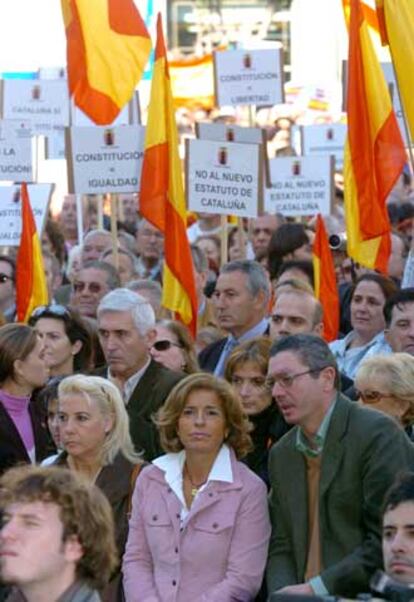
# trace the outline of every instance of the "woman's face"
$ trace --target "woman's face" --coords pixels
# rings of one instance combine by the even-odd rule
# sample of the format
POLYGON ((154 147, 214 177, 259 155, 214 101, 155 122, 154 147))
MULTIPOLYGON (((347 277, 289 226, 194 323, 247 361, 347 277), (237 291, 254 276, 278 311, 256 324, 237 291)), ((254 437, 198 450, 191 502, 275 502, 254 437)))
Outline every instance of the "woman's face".
POLYGON ((81 394, 66 394, 59 398, 58 415, 62 445, 69 455, 78 459, 91 459, 99 457, 102 451, 102 447, 105 440, 113 425, 113 420, 111 416, 104 416, 96 402, 81 394))
POLYGON ((353 295, 350 308, 351 312, 351 323, 353 328, 357 333, 365 338, 370 339, 375 336, 385 328, 385 323, 383 315, 383 307, 385 303, 385 297, 379 285, 375 282, 367 280, 363 280, 357 286, 353 295))
POLYGON ((260 413, 270 405, 272 401, 271 392, 265 387, 266 376, 256 362, 248 361, 237 365, 233 371, 231 383, 238 394, 241 400, 244 411, 248 415, 254 415, 260 413))
POLYGON ((49 400, 47 407, 47 423, 49 431, 55 444, 58 449, 61 445, 60 430, 58 415, 58 402, 57 398, 49 400))
POLYGON ((15 381, 28 389, 34 390, 36 388, 44 385, 49 375, 49 372, 44 360, 43 345, 41 341, 37 340, 34 348, 27 356, 24 360, 16 360, 15 365, 15 381))
POLYGON ((410 406, 409 401, 400 399, 392 394, 388 382, 387 375, 375 373, 365 378, 363 382, 358 382, 358 388, 360 392, 360 400, 371 407, 393 417, 402 423, 404 416, 407 412, 410 406))
POLYGON ((186 362, 184 352, 179 343, 177 337, 168 328, 158 325, 156 327, 156 337, 150 351, 151 355, 157 362, 174 371, 180 371, 184 369, 186 362), (165 349, 157 349, 157 344, 161 347, 165 347, 165 349))
POLYGON ((34 327, 43 344, 44 354, 44 360, 52 375, 68 374, 73 372, 73 357, 81 349, 81 343, 77 340, 73 345, 66 334, 63 320, 46 317, 38 319, 34 327))
POLYGON ((189 395, 187 401, 179 418, 177 428, 177 433, 181 442, 187 453, 202 453, 214 458, 220 449, 228 433, 225 417, 221 402, 215 392, 207 389, 203 389, 192 391, 189 395))

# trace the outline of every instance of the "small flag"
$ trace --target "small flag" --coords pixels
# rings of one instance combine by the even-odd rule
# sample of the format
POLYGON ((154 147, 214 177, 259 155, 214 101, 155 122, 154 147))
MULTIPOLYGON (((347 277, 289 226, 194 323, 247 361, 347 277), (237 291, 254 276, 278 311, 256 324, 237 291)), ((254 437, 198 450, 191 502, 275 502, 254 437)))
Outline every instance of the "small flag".
POLYGON ((332 341, 338 338, 339 324, 339 296, 338 292, 333 258, 323 220, 320 214, 317 216, 316 233, 313 248, 313 260, 315 284, 315 295, 321 303, 323 308, 324 339, 328 342, 332 341))

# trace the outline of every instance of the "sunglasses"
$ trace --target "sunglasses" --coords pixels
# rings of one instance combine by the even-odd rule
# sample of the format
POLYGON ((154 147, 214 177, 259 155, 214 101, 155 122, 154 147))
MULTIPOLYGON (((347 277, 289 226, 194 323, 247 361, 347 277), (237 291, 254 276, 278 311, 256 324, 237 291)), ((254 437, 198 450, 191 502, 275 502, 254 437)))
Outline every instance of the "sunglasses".
POLYGON ((10 280, 11 281, 13 281, 13 277, 3 273, 0 273, 0 283, 4 283, 10 280))
POLYGON ((86 289, 95 294, 99 293, 102 291, 103 287, 102 285, 96 282, 85 283, 83 282, 76 282, 73 284, 73 288, 75 292, 80 293, 84 291, 86 289))
POLYGON ((30 319, 38 319, 45 315, 50 316, 63 317, 70 316, 70 312, 67 307, 59 304, 51 304, 47 305, 39 306, 35 308, 30 317, 30 319))
POLYGON ((385 394, 378 391, 372 390, 368 390, 366 391, 357 391, 357 394, 362 401, 367 404, 371 404, 378 403, 381 399, 386 398, 394 398, 394 396, 390 394, 385 394))
POLYGON ((181 348, 183 347, 180 344, 174 343, 168 340, 160 340, 155 342, 152 346, 155 350, 160 351, 164 351, 168 350, 172 347, 175 346, 181 348))

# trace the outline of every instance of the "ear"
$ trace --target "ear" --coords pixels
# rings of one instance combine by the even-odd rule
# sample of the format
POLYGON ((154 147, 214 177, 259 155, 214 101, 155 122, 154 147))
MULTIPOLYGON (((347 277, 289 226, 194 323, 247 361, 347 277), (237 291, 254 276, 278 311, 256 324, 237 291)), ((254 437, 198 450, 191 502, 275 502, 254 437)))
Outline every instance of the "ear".
POLYGON ((13 364, 13 369, 15 380, 19 379, 18 378, 23 376, 22 370, 22 366, 23 364, 22 360, 16 359, 13 364))
POLYGON ((323 329, 324 327, 323 322, 320 322, 314 326, 313 329, 313 334, 318 335, 316 336, 322 337, 323 333, 323 329))
POLYGON ((76 340, 72 345, 72 355, 75 356, 81 350, 83 345, 82 341, 78 340, 76 340))
POLYGON ((114 418, 113 414, 109 414, 111 415, 105 416, 104 422, 104 426, 105 434, 108 434, 112 429, 114 425, 114 418))
POLYGON ((323 391, 326 392, 330 392, 335 389, 335 383, 336 371, 334 367, 326 367, 321 371, 320 375, 322 379, 323 387, 323 391))
POLYGON ((84 552, 83 548, 76 535, 72 535, 67 538, 64 544, 64 555, 67 560, 76 564, 83 556, 84 552))
POLYGON ((146 341, 148 349, 150 349, 155 341, 156 337, 156 330, 157 329, 153 328, 149 330, 148 330, 144 337, 146 341))
POLYGON ((259 291, 255 297, 254 298, 254 302, 255 306, 261 309, 262 308, 266 305, 265 301, 266 299, 266 295, 264 290, 259 290, 259 291))

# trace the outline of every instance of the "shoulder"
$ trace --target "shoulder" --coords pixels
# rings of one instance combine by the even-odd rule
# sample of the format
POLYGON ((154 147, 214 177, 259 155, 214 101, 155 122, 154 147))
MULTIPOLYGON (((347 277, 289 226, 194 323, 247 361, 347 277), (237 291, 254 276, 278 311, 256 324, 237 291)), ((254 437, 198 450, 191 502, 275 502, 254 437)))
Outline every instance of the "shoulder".
POLYGON ((223 338, 210 344, 201 351, 199 355, 199 360, 201 365, 209 360, 210 357, 221 350, 224 346, 227 339, 227 337, 223 337, 223 338))
POLYGON ((238 460, 234 459, 232 466, 235 474, 235 478, 241 481, 243 488, 247 491, 262 492, 267 496, 267 489, 265 484, 263 480, 252 471, 247 465, 242 462, 238 460))
POLYGON ((176 372, 169 369, 165 367, 161 364, 153 360, 152 359, 147 370, 148 374, 147 375, 151 377, 155 377, 158 384, 171 387, 181 380, 186 376, 183 372, 176 372))

